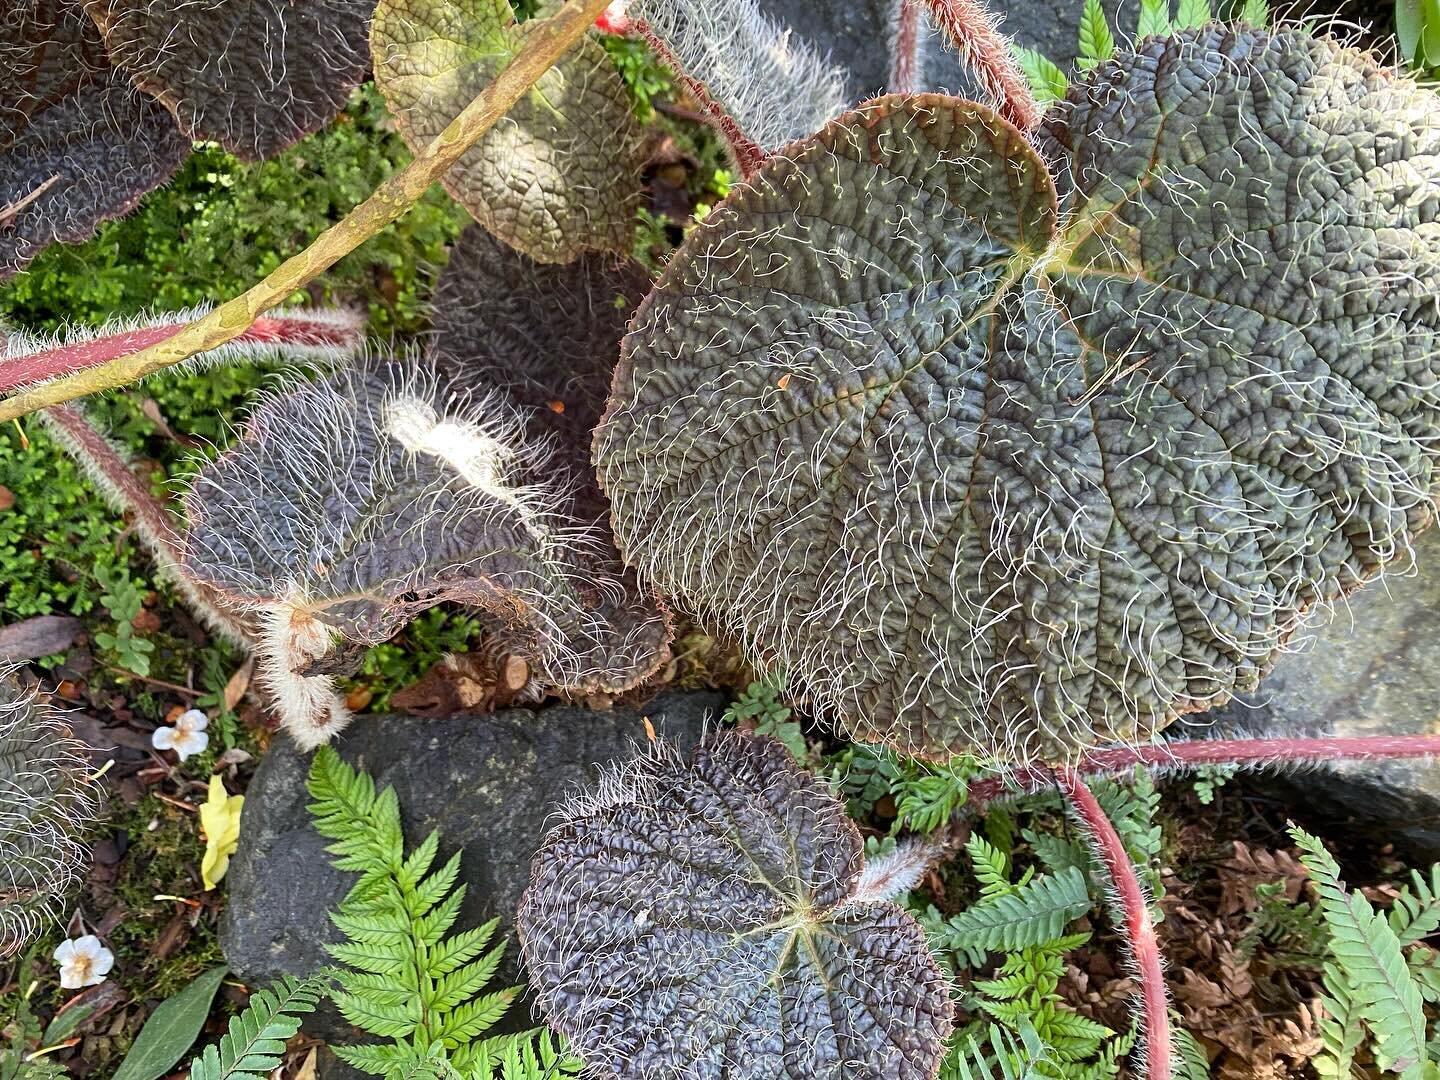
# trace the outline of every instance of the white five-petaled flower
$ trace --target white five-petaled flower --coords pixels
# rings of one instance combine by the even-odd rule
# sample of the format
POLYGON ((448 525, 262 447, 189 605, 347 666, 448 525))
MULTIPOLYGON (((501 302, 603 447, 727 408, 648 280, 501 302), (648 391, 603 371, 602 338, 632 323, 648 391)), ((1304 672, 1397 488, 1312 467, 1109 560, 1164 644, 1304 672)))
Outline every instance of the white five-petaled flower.
POLYGON ((62 942, 56 949, 53 955, 59 965, 61 986, 66 989, 78 989, 103 983, 114 964, 114 955, 93 935, 85 935, 79 938, 62 942))
POLYGON ((191 709, 178 716, 173 727, 163 726, 156 729, 152 736, 152 745, 161 750, 174 750, 182 762, 192 755, 203 752, 208 747, 208 736, 205 731, 208 725, 208 717, 202 710, 191 709))

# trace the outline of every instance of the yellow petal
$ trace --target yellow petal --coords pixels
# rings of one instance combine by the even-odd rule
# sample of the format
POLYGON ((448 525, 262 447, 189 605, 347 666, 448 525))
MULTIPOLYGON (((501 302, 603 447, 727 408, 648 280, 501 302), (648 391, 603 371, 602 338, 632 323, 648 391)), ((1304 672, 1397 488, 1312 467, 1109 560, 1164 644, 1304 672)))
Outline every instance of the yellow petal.
POLYGON ((201 866, 202 880, 206 891, 213 889, 224 876, 231 856, 238 848, 240 818, 245 797, 228 795, 220 775, 211 776, 207 800, 200 808, 201 833, 207 843, 201 866))

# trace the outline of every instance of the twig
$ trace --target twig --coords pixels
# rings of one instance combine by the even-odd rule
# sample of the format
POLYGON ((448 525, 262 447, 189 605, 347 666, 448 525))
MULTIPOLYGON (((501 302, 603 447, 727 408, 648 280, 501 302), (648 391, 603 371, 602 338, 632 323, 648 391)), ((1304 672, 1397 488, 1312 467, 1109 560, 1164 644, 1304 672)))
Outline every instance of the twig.
POLYGON ((1062 767, 1054 775, 1066 793, 1116 891, 1116 903, 1124 930, 1123 938, 1130 950, 1138 973, 1141 990, 1146 1080, 1171 1080, 1172 1070, 1167 997, 1158 944, 1146 897, 1132 863, 1114 826, 1093 794, 1075 770, 1062 767))
POLYGON ((0 401, 0 422, 99 391, 127 385, 147 375, 237 338, 264 312, 280 304, 351 251, 401 217, 458 159, 475 141, 485 134, 596 21, 609 0, 570 0, 553 17, 534 23, 524 46, 510 63, 407 167, 377 187, 368 198, 299 253, 239 297, 234 298, 166 340, 88 370, 57 379, 0 401))

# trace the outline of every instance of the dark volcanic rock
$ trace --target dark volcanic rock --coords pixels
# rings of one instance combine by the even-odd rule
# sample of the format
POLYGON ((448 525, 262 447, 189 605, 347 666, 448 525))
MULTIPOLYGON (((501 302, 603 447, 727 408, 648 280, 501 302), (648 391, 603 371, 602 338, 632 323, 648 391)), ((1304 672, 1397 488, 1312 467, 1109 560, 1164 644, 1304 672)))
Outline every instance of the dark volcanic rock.
MULTIPOLYGON (((394 785, 400 801, 408 844, 419 843, 433 828, 442 831, 440 863, 458 847, 464 848, 461 879, 469 887, 457 929, 475 925, 497 915, 510 924, 548 817, 567 794, 596 777, 598 764, 630 758, 646 739, 643 718, 650 718, 658 732, 688 748, 698 740, 707 717, 718 716, 726 700, 716 693, 673 693, 660 696, 642 708, 599 711, 565 706, 433 719, 410 717, 364 717, 335 743, 344 759, 371 772, 379 786, 394 785)), ((239 849, 228 870, 229 902, 221 934, 225 956, 238 979, 260 987, 284 974, 304 975, 331 962, 322 945, 339 938, 327 916, 355 878, 333 868, 324 850, 327 842, 310 827, 305 786, 309 757, 282 739, 267 753, 247 793, 239 849)), ((348 1030, 337 1014, 327 1008, 305 1025, 318 1037, 337 1037, 348 1030)), ((500 978, 520 982, 516 949, 511 947, 500 978)))
MULTIPOLYGON (((1359 590, 1305 649, 1283 657, 1247 705, 1237 701, 1200 719, 1249 732, 1278 736, 1320 733, 1347 736, 1440 733, 1440 532, 1433 526, 1416 541, 1417 573, 1407 576, 1390 575, 1359 590)), ((1440 761, 1419 759, 1350 764, 1276 782, 1289 788, 1297 801, 1322 816, 1374 837, 1377 846, 1390 841, 1411 861, 1424 864, 1440 860, 1440 761)))
MULTIPOLYGON (((895 0, 758 0, 762 8, 850 70, 852 104, 885 90, 889 68, 889 13, 895 0)), ((1066 70, 1078 53, 1078 30, 1082 0, 1007 0, 990 5, 993 10, 1004 15, 1001 30, 1021 44, 1038 50, 1066 70)), ((957 56, 936 36, 931 39, 925 71, 928 88, 974 97, 973 83, 963 72, 957 56)), ((1127 37, 1134 33, 1136 5, 1130 4, 1117 20, 1118 0, 1103 0, 1113 28, 1121 27, 1127 37)))

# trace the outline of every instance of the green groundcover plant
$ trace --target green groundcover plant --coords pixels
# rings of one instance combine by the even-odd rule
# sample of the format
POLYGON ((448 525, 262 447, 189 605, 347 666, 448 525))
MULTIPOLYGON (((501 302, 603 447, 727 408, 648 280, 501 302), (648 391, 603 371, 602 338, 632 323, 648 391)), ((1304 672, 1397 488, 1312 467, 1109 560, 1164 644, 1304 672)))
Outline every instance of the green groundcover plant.
MULTIPOLYGON (((337 915, 340 1011, 385 1042, 344 1053, 376 1075, 730 1077, 1114 1076, 1122 1059, 1151 1079, 1195 1069, 1196 1047, 1171 1025, 1154 926, 1153 786, 1118 796, 1101 779, 1119 773, 1434 753, 1436 738, 1158 740, 1168 725, 1256 686, 1289 640, 1406 555, 1434 512, 1440 405, 1440 100, 1416 78, 1313 28, 1272 22, 1258 2, 1217 17, 1202 0, 1144 4, 1138 38, 1122 43, 1089 2, 1074 74, 1011 47, 975 0, 897 0, 891 94, 849 102, 845 74, 748 0, 545 0, 519 15, 505 0, 219 0, 207 7, 126 0, 0 0, 0 281, 21 275, 47 247, 80 241, 176 175, 201 139, 248 160, 274 156, 333 121, 368 71, 413 161, 246 291, 213 306, 45 333, 9 327, 0 361, 0 421, 35 414, 131 522, 162 576, 214 633, 253 655, 263 698, 314 761, 319 826, 360 880, 337 915), (761 733, 712 732, 689 757, 662 744, 568 804, 538 854, 516 925, 539 1013, 563 1037, 483 1038, 515 993, 489 991, 494 925, 452 935, 455 869, 430 837, 406 855, 396 806, 322 747, 351 719, 337 681, 414 618, 444 602, 466 608, 500 654, 519 659, 535 694, 610 695, 638 688, 669 660, 673 610, 735 640, 767 681, 736 708, 761 733), (261 397, 227 448, 197 461, 178 509, 162 502, 77 400, 169 369, 283 360, 305 365, 261 397), (652 48, 725 147, 737 181, 655 276, 633 261, 645 147, 640 125, 603 34, 628 35, 652 48), (397 220, 437 181, 472 219, 435 291, 433 333, 418 342, 370 342, 356 313, 296 301, 321 273, 397 220), (1057 784, 1086 841, 1037 876, 971 838, 980 902, 942 926, 899 903, 937 862, 954 859, 965 812, 1057 784), (900 811, 917 833, 868 854, 834 787, 810 771, 783 698, 860 745, 912 758, 900 811), (1112 1033, 1057 1009, 1056 973, 1096 890, 1112 910, 1140 987, 1134 1030, 1112 1033), (931 28, 964 56, 981 100, 923 92, 920 63, 931 28), (999 953, 997 973, 959 1001, 944 966, 999 953), (995 1022, 955 1031, 958 1007, 995 1022)), ((1345 886, 1319 842, 1300 835, 1328 947, 1327 1057, 1342 1076, 1358 1046, 1402 1077, 1434 1072, 1422 1005, 1434 984, 1418 945, 1433 903, 1420 882, 1387 919, 1345 886)), ((326 986, 303 981, 261 992, 192 1076, 263 1074, 326 986)), ((1430 64, 1430 13, 1407 11, 1399 29, 1407 63, 1430 64)), ((38 821, 71 765, 42 746, 38 821)), ((62 894, 76 867, 59 859, 35 898, 62 894)))

